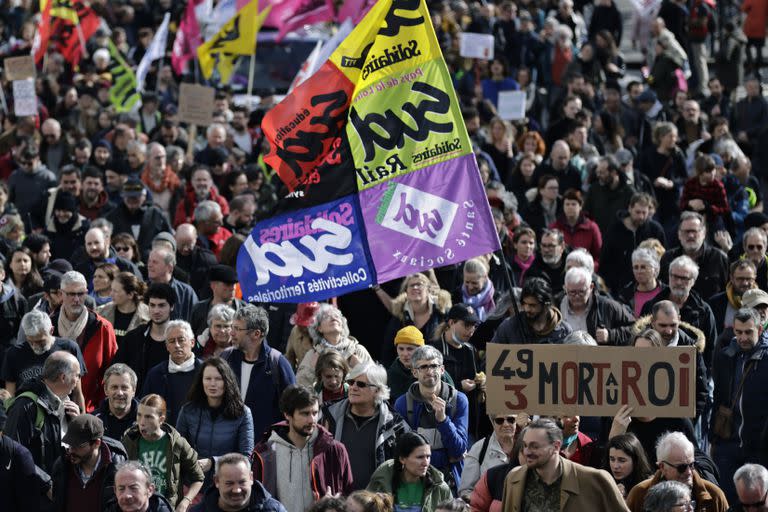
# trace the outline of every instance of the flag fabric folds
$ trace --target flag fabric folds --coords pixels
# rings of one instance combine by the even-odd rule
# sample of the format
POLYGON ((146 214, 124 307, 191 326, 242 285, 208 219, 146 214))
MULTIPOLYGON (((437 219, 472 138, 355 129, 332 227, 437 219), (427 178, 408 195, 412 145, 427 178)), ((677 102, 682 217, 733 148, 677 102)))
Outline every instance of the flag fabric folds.
POLYGON ((189 0, 183 16, 175 35, 174 43, 172 48, 171 61, 174 72, 178 75, 183 75, 187 62, 195 58, 197 49, 202 42, 202 38, 196 12, 196 8, 204 2, 204 0, 189 0))
POLYGON ((36 63, 40 63, 43 59, 48 47, 50 37, 51 23, 51 0, 41 0, 40 5, 40 17, 33 45, 32 54, 34 57, 36 63))
POLYGON ((145 53, 136 70, 137 89, 142 92, 147 73, 153 61, 164 57, 167 43, 168 29, 170 18, 170 13, 165 13, 163 21, 154 36, 149 47, 145 53))
POLYGON ((258 223, 240 250, 237 265, 244 298, 258 301, 301 302, 326 299, 423 270, 461 262, 499 249, 499 242, 487 199, 450 76, 438 45, 425 0, 379 0, 323 65, 266 115, 261 125, 270 147, 265 159, 291 191, 290 202, 295 209, 258 223))
POLYGON ((48 44, 53 43, 60 54, 74 67, 78 65, 83 53, 83 45, 96 31, 100 25, 100 19, 92 9, 84 4, 79 0, 73 2, 58 0, 50 0, 45 8, 50 14, 50 29, 48 29, 48 44), (54 9, 59 14, 54 16, 54 9))
POLYGON ((108 42, 108 49, 110 53, 111 60, 110 65, 110 72, 112 76, 112 85, 109 91, 109 98, 111 103, 117 112, 129 112, 133 110, 137 107, 140 100, 140 96, 137 91, 137 80, 132 69, 126 62, 119 50, 110 39, 108 42))

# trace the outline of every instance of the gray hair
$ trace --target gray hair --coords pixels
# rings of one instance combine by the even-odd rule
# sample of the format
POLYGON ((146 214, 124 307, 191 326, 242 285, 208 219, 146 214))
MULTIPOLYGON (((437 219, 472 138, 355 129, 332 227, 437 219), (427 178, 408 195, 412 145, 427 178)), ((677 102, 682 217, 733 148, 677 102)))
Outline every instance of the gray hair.
POLYGON ((376 392, 374 396, 375 405, 379 406, 389 400, 390 396, 390 389, 387 385, 387 371, 381 364, 371 362, 359 364, 352 368, 347 375, 347 379, 354 379, 364 374, 371 385, 376 386, 376 392))
POLYGON ((672 449, 676 447, 685 451, 686 455, 694 456, 694 446, 690 440, 682 433, 677 431, 673 432, 666 432, 659 438, 656 444, 656 460, 661 461, 667 459, 672 449))
POLYGON ((267 313, 263 308, 253 305, 248 305, 239 309, 235 312, 233 320, 243 320, 245 323, 245 328, 249 330, 260 330, 262 334, 266 338, 269 330, 269 319, 267 313))
POLYGON ((215 214, 222 214, 222 211, 220 205, 214 201, 209 200, 205 200, 200 202, 196 207, 194 211, 193 217, 195 221, 207 221, 211 219, 215 214))
POLYGON ((207 316, 207 322, 209 327, 214 320, 220 320, 231 323, 233 321, 235 314, 235 310, 227 305, 225 304, 215 304, 210 310, 207 316))
POLYGON ((184 320, 170 320, 166 325, 164 333, 164 337, 167 338, 168 334, 171 329, 181 329, 187 339, 191 340, 195 339, 194 333, 192 329, 190 324, 184 320))
POLYGON ((743 238, 743 247, 746 252, 747 241, 750 237, 755 236, 760 238, 764 245, 768 245, 768 236, 761 228, 757 227, 753 227, 745 231, 743 238))
POLYGON ((697 212, 689 211, 685 211, 681 213, 678 228, 679 229, 683 222, 692 220, 696 220, 700 222, 701 226, 706 230, 706 224, 703 216, 697 212))
POLYGON ((342 325, 342 331, 341 336, 344 340, 349 337, 350 333, 347 320, 338 308, 330 304, 321 304, 316 314, 312 323, 308 328, 309 335, 315 344, 320 342, 323 338, 323 335, 317 330, 324 319, 327 316, 333 312, 338 312, 341 317, 342 325))
POLYGON ((598 344, 594 338, 586 331, 580 330, 576 330, 569 334, 563 341, 564 346, 565 345, 597 346, 598 344))
POLYGON ((135 392, 138 380, 135 371, 131 367, 126 364, 122 363, 115 363, 110 366, 104 373, 103 381, 105 386, 111 376, 120 375, 127 375, 135 392))
POLYGON ((131 140, 126 146, 126 151, 133 149, 137 149, 139 153, 146 155, 147 153, 147 145, 139 140, 131 140))
POLYGON ((125 471, 129 472, 134 471, 138 471, 144 475, 146 484, 146 488, 150 488, 151 485, 153 485, 153 481, 151 473, 147 466, 140 462, 136 460, 127 460, 117 464, 115 474, 115 478, 117 475, 117 473, 125 471))
POLYGON ((152 150, 156 148, 159 148, 165 150, 164 146, 158 142, 151 142, 147 147, 147 156, 149 156, 152 150))
POLYGON ((85 277, 80 272, 72 270, 67 272, 62 275, 61 280, 60 288, 63 289, 67 286, 73 284, 78 284, 87 287, 87 283, 85 277))
POLYGON ((476 258, 468 260, 464 263, 463 273, 478 274, 484 277, 488 275, 488 269, 484 263, 476 258))
POLYGON ((231 465, 244 464, 250 472, 251 465, 250 461, 246 456, 240 453, 229 453, 222 456, 215 458, 215 474, 218 475, 222 466, 225 465, 231 465))
POLYGON ((411 367, 416 369, 418 361, 427 360, 438 360, 441 365, 443 364, 443 356, 441 352, 437 349, 429 345, 423 345, 418 348, 412 353, 411 360, 411 367))
POLYGON ((97 228, 101 230, 107 237, 111 237, 114 231, 114 225, 109 221, 102 217, 100 217, 92 221, 90 225, 92 229, 97 228))
POLYGON ((638 248, 633 251, 631 258, 632 264, 639 263, 645 263, 649 266, 654 269, 657 277, 660 270, 660 261, 656 252, 647 248, 638 248))
POLYGON ((212 134, 214 130, 219 129, 223 130, 226 136, 226 128, 223 124, 219 123, 211 123, 206 130, 206 137, 208 137, 212 134))
POLYGON ((644 500, 643 507, 643 512, 671 512, 681 500, 691 500, 691 489, 686 485, 677 481, 662 481, 650 488, 644 500))
POLYGON ((157 246, 159 247, 153 248, 151 252, 163 253, 162 258, 164 264, 167 265, 174 266, 175 268, 176 262, 176 258, 175 254, 172 250, 165 246, 157 246))
POLYGON ((583 267, 572 267, 566 272, 565 279, 565 284, 570 284, 575 285, 581 283, 588 285, 592 282, 592 274, 588 270, 583 267))
POLYGON ((733 320, 735 321, 737 320, 743 323, 749 322, 750 320, 754 322, 755 326, 760 326, 762 322, 760 314, 753 308, 742 307, 735 312, 733 320))
POLYGON ((764 466, 757 464, 745 464, 736 471, 733 477, 734 484, 741 482, 747 489, 754 490, 759 490, 764 493, 768 488, 768 471, 764 466))
POLYGON ((33 309, 22 318, 21 327, 26 337, 31 337, 43 334, 49 335, 51 334, 52 322, 50 316, 37 309, 33 309))
POLYGON ((681 255, 670 262, 669 270, 671 274, 673 268, 679 268, 690 271, 692 274, 693 280, 691 281, 695 282, 698 277, 699 273, 699 266, 690 257, 685 255, 681 255))
POLYGON ((585 248, 578 248, 571 251, 566 258, 566 267, 570 262, 579 267, 585 268, 593 274, 595 266, 593 257, 585 248))

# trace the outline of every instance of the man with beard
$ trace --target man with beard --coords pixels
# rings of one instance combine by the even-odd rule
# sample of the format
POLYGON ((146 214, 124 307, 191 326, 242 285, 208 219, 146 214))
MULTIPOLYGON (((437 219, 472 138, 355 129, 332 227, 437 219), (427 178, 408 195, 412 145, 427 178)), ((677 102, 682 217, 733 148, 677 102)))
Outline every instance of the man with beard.
POLYGON ((86 412, 93 411, 104 397, 102 385, 104 373, 117 350, 116 338, 112 325, 101 316, 87 309, 84 304, 87 288, 85 278, 78 271, 71 271, 64 274, 61 279, 61 288, 64 295, 62 306, 52 315, 53 334, 76 341, 81 348, 88 373, 82 378, 82 388, 85 401, 86 412))
POLYGON ((111 202, 106 191, 103 174, 98 168, 91 166, 86 166, 83 171, 82 178, 82 190, 80 200, 79 213, 90 220, 105 216, 116 207, 115 203, 111 202))
POLYGON ((318 396, 311 390, 302 386, 292 385, 285 389, 280 398, 280 409, 285 420, 273 426, 266 434, 266 440, 255 446, 252 469, 254 477, 262 483, 268 492, 285 505, 286 509, 292 511, 306 510, 326 494, 349 494, 352 490, 352 473, 347 451, 343 444, 333 439, 331 433, 318 424, 319 406, 318 396))
POLYGON ((745 292, 756 287, 756 269, 754 263, 748 260, 737 260, 730 265, 730 279, 726 287, 726 291, 714 295, 707 301, 713 312, 718 332, 722 334, 725 329, 732 327, 734 315, 738 309, 742 308, 742 297, 745 292))
POLYGON ((159 142, 153 142, 148 145, 147 164, 141 175, 141 181, 151 190, 152 194, 153 203, 163 210, 168 212, 174 197, 181 187, 181 182, 179 178, 167 163, 167 156, 166 149, 159 142))
POLYGON ((122 202, 111 212, 106 217, 114 226, 113 234, 129 233, 134 236, 140 249, 142 258, 148 254, 151 249, 152 241, 159 232, 172 232, 171 226, 165 213, 156 206, 146 204, 147 194, 145 186, 138 178, 132 177, 127 180, 122 188, 122 202))
POLYGON ((525 458, 525 464, 512 470, 506 478, 502 508, 504 512, 535 510, 560 510, 566 512, 581 511, 610 512, 628 510, 623 498, 609 473, 572 462, 560 454, 563 441, 563 433, 553 420, 543 418, 531 422, 523 432, 523 447, 522 452, 525 458), (568 496, 567 504, 561 505, 561 493, 568 496), (570 491, 578 488, 578 492, 570 491))
POLYGON ((198 203, 194 211, 194 222, 199 234, 198 240, 198 244, 208 249, 218 257, 221 250, 226 242, 232 235, 230 231, 223 227, 223 216, 220 205, 213 201, 205 200, 198 203))
POLYGON ((563 233, 557 229, 551 229, 545 228, 542 231, 538 254, 526 275, 528 277, 539 277, 547 280, 550 284, 554 295, 558 295, 562 292, 564 284, 566 256, 567 256, 563 233))
POLYGON ((717 339, 717 331, 714 316, 710 307, 692 288, 699 274, 699 267, 692 259, 685 255, 677 257, 669 266, 669 288, 662 291, 644 305, 642 311, 643 316, 651 313, 656 303, 667 300, 672 301, 679 312, 680 319, 695 327, 703 332, 706 342, 703 356, 709 370, 711 364, 714 345, 717 339))
POLYGON ((210 250, 201 247, 197 244, 198 236, 197 229, 191 224, 184 223, 178 226, 175 233, 176 247, 176 270, 182 270, 189 283, 198 295, 199 298, 206 298, 210 296, 210 291, 208 285, 208 273, 212 267, 218 263, 216 258, 210 250))
POLYGON ((702 478, 694 465, 694 456, 695 452, 693 443, 680 432, 667 432, 660 437, 656 446, 656 455, 658 469, 654 475, 634 486, 627 497, 627 505, 632 512, 642 512, 647 510, 644 506, 645 498, 650 488, 662 481, 677 481, 691 488, 691 498, 697 503, 696 511, 725 512, 728 508, 728 503, 722 490, 716 485, 702 478))
POLYGON ((103 510, 114 497, 114 478, 117 465, 127 459, 125 449, 119 441, 104 436, 104 428, 101 420, 91 414, 83 414, 72 419, 62 440, 67 446, 66 455, 62 455, 54 464, 52 473, 54 510, 64 511, 85 510, 103 510))
POLYGON ((192 223, 195 209, 199 203, 206 200, 210 200, 218 203, 221 208, 222 215, 225 216, 229 214, 229 207, 225 198, 219 194, 218 190, 215 188, 211 172, 206 165, 198 164, 192 169, 183 200, 179 202, 175 213, 173 225, 177 226, 183 223, 192 223))
POLYGON ((104 386, 106 397, 94 415, 103 422, 106 436, 115 439, 121 439, 124 432, 136 421, 138 402, 135 398, 137 388, 137 377, 135 372, 127 365, 120 363, 114 363, 105 371, 104 386))
POLYGON ((611 291, 617 292, 633 280, 631 257, 632 253, 642 241, 651 238, 656 238, 664 245, 666 241, 664 231, 661 225, 650 217, 650 209, 654 201, 652 197, 644 193, 636 193, 630 200, 628 211, 622 211, 617 214, 617 218, 610 227, 603 238, 604 242, 601 253, 601 273, 611 291))
POLYGON ((258 511, 269 512, 286 512, 285 507, 270 494, 259 481, 254 480, 249 461, 247 457, 239 453, 230 453, 217 458, 215 472, 213 480, 215 487, 210 487, 206 492, 202 502, 191 508, 189 512, 254 512, 258 511))
POLYGON ((503 321, 494 334, 491 342, 495 343, 516 344, 524 343, 547 344, 560 344, 572 331, 571 326, 564 320, 561 312, 553 304, 553 297, 550 285, 543 278, 527 278, 521 290, 521 313, 508 318, 503 321))
POLYGON ((248 109, 244 106, 234 106, 232 110, 233 116, 230 125, 231 127, 229 131, 232 140, 236 146, 245 152, 249 158, 253 153, 258 140, 257 136, 249 129, 247 124, 248 120, 248 109))
MULTIPOLYGON (((79 346, 71 340, 52 336, 52 319, 45 313, 38 310, 32 310, 24 316, 21 322, 21 327, 25 334, 26 343, 13 346, 7 351, 0 375, 0 379, 5 380, 5 388, 12 396, 20 388, 27 385, 31 380, 40 376, 46 359, 51 354, 58 351, 66 351, 76 357, 81 369, 81 377, 85 374, 86 366, 79 346)), ((79 380, 73 394, 74 400, 81 408, 85 406, 79 380)))
POLYGON ((231 232, 240 234, 247 237, 250 233, 254 223, 256 210, 256 204, 253 196, 249 194, 235 196, 229 203, 230 211, 229 215, 224 219, 223 226, 231 232))
POLYGON ((664 282, 669 282, 669 270, 670 262, 682 255, 690 257, 700 268, 699 277, 693 286, 693 290, 697 292, 702 298, 707 298, 724 291, 728 280, 728 258, 724 252, 706 242, 706 224, 701 214, 695 212, 687 211, 681 214, 678 235, 680 246, 667 251, 661 259, 660 279, 664 282))
POLYGON ((109 239, 102 229, 94 227, 88 230, 85 236, 85 250, 88 258, 75 265, 75 269, 83 275, 91 287, 93 275, 98 265, 106 262, 113 263, 122 271, 131 272, 141 279, 141 273, 134 263, 121 257, 116 254, 109 244, 109 239))
POLYGON ((611 155, 600 157, 595 172, 598 182, 592 183, 586 195, 583 208, 592 217, 599 227, 604 239, 608 229, 615 220, 618 212, 626 210, 634 193, 633 189, 627 182, 626 178, 621 171, 618 161, 611 155))

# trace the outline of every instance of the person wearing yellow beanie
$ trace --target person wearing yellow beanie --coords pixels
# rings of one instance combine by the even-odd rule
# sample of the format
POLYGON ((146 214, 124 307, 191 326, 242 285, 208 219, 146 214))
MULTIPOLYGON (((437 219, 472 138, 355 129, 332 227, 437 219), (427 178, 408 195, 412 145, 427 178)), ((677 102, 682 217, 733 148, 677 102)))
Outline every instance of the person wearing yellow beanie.
MULTIPOLYGON (((416 379, 411 369, 411 354, 419 347, 425 345, 425 340, 423 334, 416 326, 411 325, 401 328, 395 335, 394 342, 397 352, 397 358, 387 370, 388 378, 388 382, 391 392, 391 399, 393 403, 398 397, 406 392, 411 384, 416 381, 416 379)), ((442 378, 443 381, 453 385, 453 381, 446 371, 442 378)))

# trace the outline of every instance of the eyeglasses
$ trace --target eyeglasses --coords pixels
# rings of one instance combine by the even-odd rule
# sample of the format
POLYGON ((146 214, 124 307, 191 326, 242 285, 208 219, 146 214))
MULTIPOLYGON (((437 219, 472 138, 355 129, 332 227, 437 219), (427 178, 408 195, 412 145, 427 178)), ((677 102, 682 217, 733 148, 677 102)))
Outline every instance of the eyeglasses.
POLYGON ((588 294, 589 290, 587 287, 586 289, 574 290, 567 290, 566 293, 568 296, 572 296, 581 297, 585 296, 588 294))
POLYGON ((361 389, 365 389, 369 387, 374 388, 378 388, 378 386, 365 382, 358 380, 351 379, 346 381, 346 382, 349 387, 356 386, 361 389))
POLYGON ((83 291, 82 291, 80 292, 64 292, 67 297, 82 297, 86 295, 88 293, 83 291))
POLYGON ((428 371, 435 371, 441 368, 443 366, 439 364, 427 364, 417 367, 416 369, 423 372, 428 371))
POLYGON ((763 496, 761 500, 762 501, 751 503, 746 503, 740 502, 741 507, 744 509, 755 508, 759 508, 765 506, 766 502, 768 498, 768 489, 765 494, 763 496))
POLYGON ((117 252, 126 252, 130 250, 131 248, 127 246, 116 246, 114 247, 117 252))
POLYGON ((687 281, 685 282, 692 281, 694 277, 688 276, 682 276, 678 274, 670 274, 670 277, 677 280, 682 281, 687 281))
POLYGON ((516 422, 516 417, 514 416, 508 416, 504 417, 498 417, 493 420, 496 425, 500 426, 504 424, 505 422, 511 425, 515 424, 516 422))
POLYGON ((664 460, 661 462, 667 465, 676 469, 678 473, 682 474, 686 472, 687 469, 693 470, 695 465, 695 463, 694 462, 678 464, 672 464, 664 460))
POLYGON ((243 328, 235 326, 232 326, 232 330, 233 329, 237 331, 244 332, 250 331, 252 329, 247 328, 243 328))

